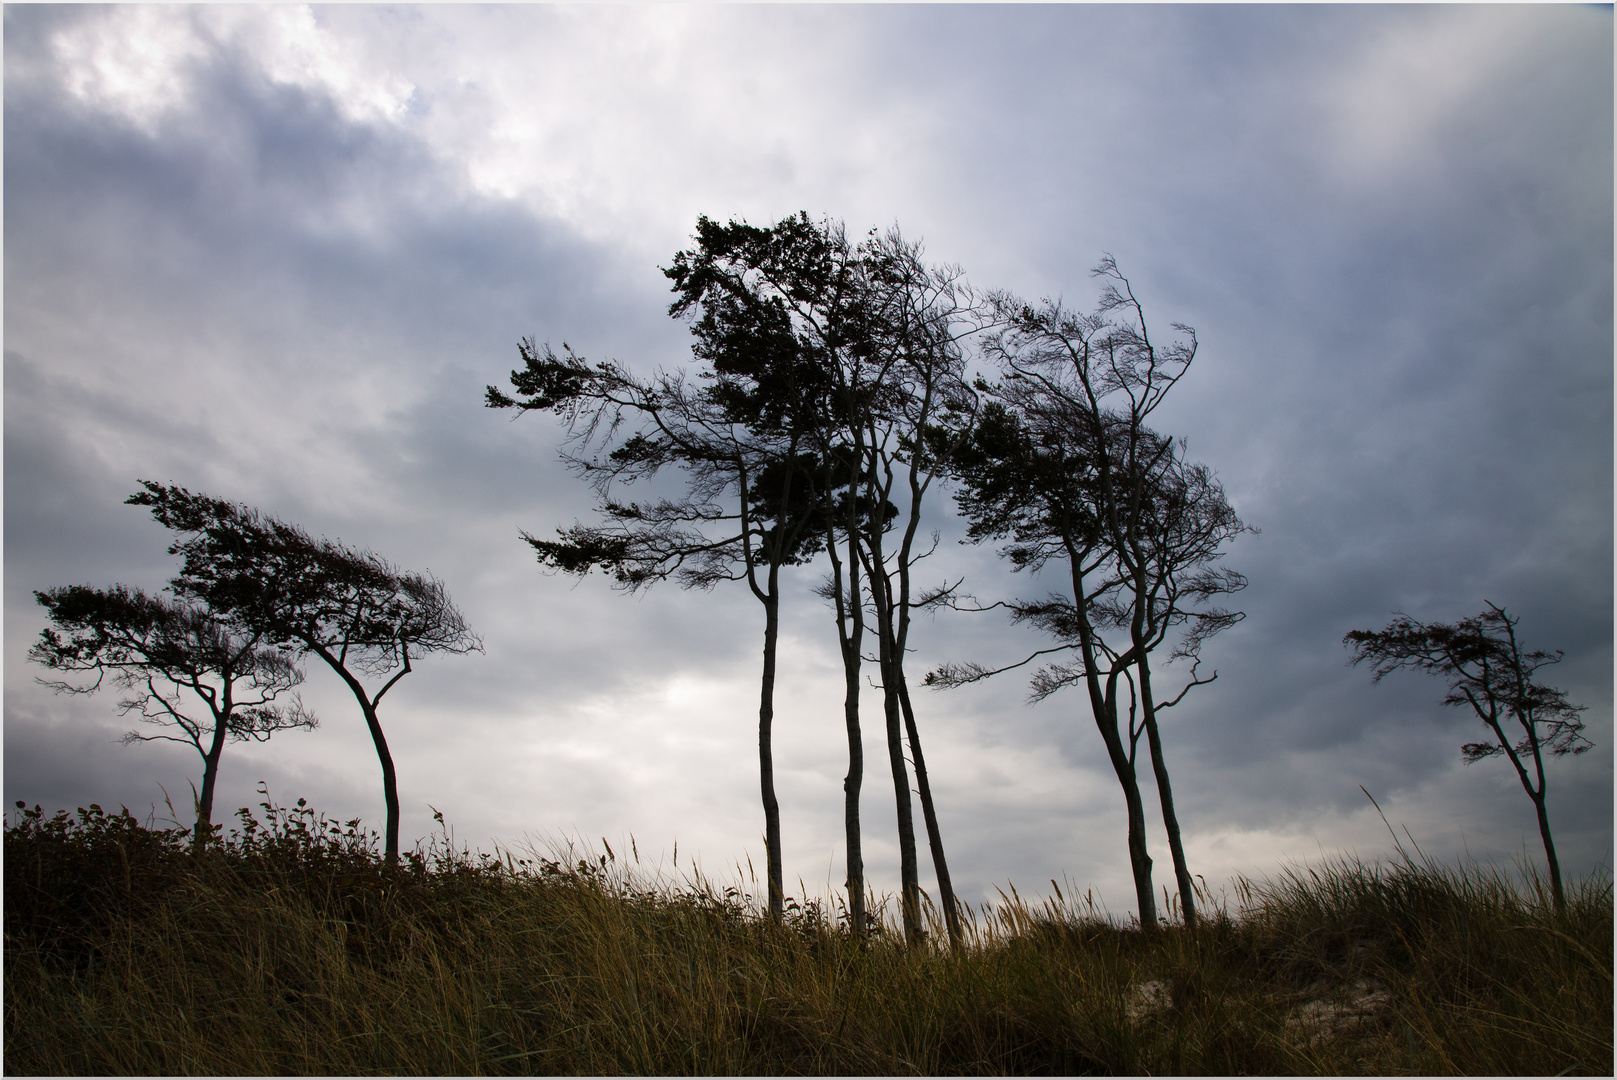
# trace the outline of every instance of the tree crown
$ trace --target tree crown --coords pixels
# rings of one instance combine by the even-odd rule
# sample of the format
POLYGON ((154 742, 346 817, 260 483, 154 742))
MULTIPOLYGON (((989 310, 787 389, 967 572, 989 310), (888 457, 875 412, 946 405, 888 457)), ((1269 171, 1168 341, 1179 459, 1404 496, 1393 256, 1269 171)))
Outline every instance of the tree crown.
MULTIPOLYGON (((1443 704, 1452 707, 1470 707, 1480 719, 1497 729, 1501 719, 1515 719, 1525 731, 1515 753, 1531 753, 1535 744, 1555 755, 1581 754, 1593 746, 1584 736, 1581 714, 1587 707, 1573 704, 1563 690, 1538 683, 1536 673, 1545 666, 1561 662, 1562 651, 1523 650, 1515 631, 1519 619, 1509 616, 1505 609, 1487 602, 1487 610, 1452 624, 1426 624, 1400 612, 1382 631, 1356 630, 1345 635, 1342 643, 1352 649, 1351 664, 1371 664, 1374 683, 1395 671, 1406 669, 1441 676, 1449 686, 1443 704)), ((1510 751, 1509 741, 1464 744, 1463 759, 1469 762, 1510 751)))
POLYGON ((143 480, 143 489, 126 501, 151 508, 155 520, 180 534, 168 550, 183 557, 182 569, 170 585, 179 596, 194 598, 276 643, 353 660, 364 670, 378 674, 406 662, 408 653, 481 651, 481 642, 449 599, 443 584, 429 574, 399 571, 375 553, 311 537, 301 529, 242 505, 143 480))

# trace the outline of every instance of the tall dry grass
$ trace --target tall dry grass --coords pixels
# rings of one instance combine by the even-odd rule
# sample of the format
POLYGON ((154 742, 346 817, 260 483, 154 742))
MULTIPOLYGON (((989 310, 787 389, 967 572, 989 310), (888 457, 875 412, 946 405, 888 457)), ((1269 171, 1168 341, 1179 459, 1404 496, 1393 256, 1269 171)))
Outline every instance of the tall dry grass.
POLYGON ((1557 915, 1540 880, 1407 858, 1377 867, 1349 860, 1238 884, 1232 910, 1217 910, 1195 931, 1118 926, 1081 901, 1007 902, 975 912, 966 948, 906 947, 890 929, 859 941, 817 904, 796 907, 785 926, 771 926, 736 888, 654 879, 608 855, 519 859, 459 853, 441 842, 388 867, 357 822, 329 822, 301 804, 252 815, 203 857, 187 853, 185 831, 146 828, 127 814, 18 815, 5 829, 5 1071, 15 1074, 406 1074, 1501 1073, 1610 1075, 1612 1064, 1612 894, 1609 874, 1578 883, 1557 915))

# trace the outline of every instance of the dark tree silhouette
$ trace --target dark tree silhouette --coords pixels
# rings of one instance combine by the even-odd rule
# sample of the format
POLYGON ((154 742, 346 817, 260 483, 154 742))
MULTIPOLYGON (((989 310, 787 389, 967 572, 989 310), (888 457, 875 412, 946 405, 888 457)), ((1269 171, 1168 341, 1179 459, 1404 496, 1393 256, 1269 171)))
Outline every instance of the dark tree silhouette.
POLYGON ((920 933, 918 872, 905 745, 907 736, 951 939, 960 941, 960 923, 903 666, 912 611, 938 598, 914 594, 912 568, 926 553, 915 544, 924 496, 948 456, 947 442, 967 429, 975 397, 966 380, 959 340, 979 329, 980 312, 957 270, 929 268, 896 230, 851 247, 840 223, 812 224, 803 213, 767 228, 699 220, 697 250, 680 253, 668 272, 681 296, 674 314, 698 308, 696 353, 712 362, 720 378, 742 378, 745 389, 736 412, 753 430, 791 430, 805 435, 825 467, 805 474, 817 489, 832 566, 831 582, 822 591, 834 604, 846 679, 844 715, 849 739, 850 770, 844 784, 851 915, 862 926, 863 881, 858 804, 864 763, 857 704, 866 610, 857 581, 863 572, 874 617, 898 820, 905 929, 913 939, 920 933), (900 512, 894 501, 908 495, 909 513, 895 550, 885 550, 886 537, 900 512))
POLYGON ((677 295, 670 314, 691 319, 700 385, 664 372, 640 381, 618 363, 591 364, 572 354, 522 342, 523 369, 511 373, 516 397, 490 386, 486 401, 492 407, 555 411, 569 423, 569 464, 597 485, 604 521, 563 530, 554 542, 525 536, 548 566, 576 573, 601 566, 629 590, 673 575, 689 586, 743 577, 766 608, 765 661, 760 714, 760 760, 773 911, 779 913, 778 813, 774 807, 770 737, 781 568, 829 548, 834 573, 825 594, 834 601, 847 683, 844 708, 850 759, 845 794, 850 914, 857 929, 866 924, 858 804, 864 764, 857 704, 866 610, 858 578, 871 583, 900 827, 906 930, 919 935, 919 897, 902 720, 906 724, 950 931, 958 939, 959 925, 914 716, 904 687, 902 660, 911 611, 922 602, 909 591, 919 501, 937 467, 927 439, 937 442, 943 416, 969 394, 949 321, 960 312, 958 275, 929 272, 895 233, 852 248, 837 224, 814 225, 802 214, 766 228, 698 219, 695 248, 677 253, 666 273, 677 295), (629 503, 614 490, 671 466, 685 471, 688 491, 677 499, 629 503), (912 517, 896 557, 883 553, 894 479, 902 474, 911 482, 912 517))
MULTIPOLYGON (((525 340, 519 348, 525 368, 511 373, 517 399, 489 386, 485 402, 492 407, 556 412, 568 422, 570 451, 563 458, 596 487, 605 521, 561 530, 555 542, 522 534, 545 565, 578 575, 599 566, 630 592, 673 576, 687 587, 708 588, 723 580, 743 580, 766 611, 759 716, 760 793, 765 815, 766 873, 771 917, 784 918, 784 876, 772 743, 781 568, 811 558, 820 536, 805 474, 818 468, 812 455, 802 453, 803 434, 786 419, 768 418, 769 400, 742 376, 726 371, 694 387, 680 374, 661 373, 641 381, 619 363, 590 364, 564 346, 564 357, 525 340), (616 487, 651 478, 670 466, 682 470, 688 484, 682 496, 643 505, 616 501, 616 487)), ((764 374, 781 377, 787 394, 793 380, 770 368, 764 374)))
POLYGON ((1010 537, 1004 553, 1016 570, 1038 571, 1052 560, 1065 563, 1072 594, 1006 603, 1015 620, 1037 626, 1059 641, 1020 662, 991 670, 976 664, 947 665, 927 677, 934 686, 960 685, 1023 665, 1040 656, 1074 649, 1078 662, 1053 664, 1034 676, 1035 700, 1076 682, 1087 687, 1091 711, 1126 800, 1128 844, 1142 926, 1156 926, 1156 909, 1136 763, 1138 739, 1147 739, 1186 923, 1196 922, 1194 892, 1183 850, 1157 718, 1194 687, 1213 680, 1199 676, 1198 654, 1204 640, 1242 618, 1207 601, 1245 586, 1242 576, 1213 566, 1224 543, 1245 529, 1207 468, 1183 461, 1183 445, 1152 430, 1146 421, 1188 368, 1196 350, 1193 331, 1176 325, 1180 339, 1162 347, 1152 341, 1142 308, 1109 256, 1095 270, 1106 282, 1098 312, 1082 316, 1047 301, 1040 309, 999 297, 1008 326, 989 340, 988 350, 1002 371, 972 442, 956 457, 965 482, 959 501, 973 541, 1010 537), (1191 675, 1178 694, 1164 699, 1153 684, 1152 655, 1172 637, 1169 659, 1190 659, 1191 675))
POLYGON ((865 269, 838 224, 814 225, 803 213, 762 228, 732 221, 723 226, 704 216, 698 220, 695 249, 679 252, 666 272, 679 296, 670 313, 692 316, 696 355, 709 359, 717 371, 741 380, 747 392, 736 395, 739 415, 766 428, 796 431, 820 467, 803 471, 802 494, 816 505, 820 537, 832 564, 832 581, 819 591, 833 603, 845 677, 844 721, 850 763, 843 783, 849 917, 855 933, 863 934, 867 921, 860 810, 864 760, 859 704, 865 628, 857 540, 869 508, 854 489, 862 456, 826 418, 848 410, 866 391, 848 380, 868 342, 865 269), (843 559, 838 531, 848 551, 843 559))
POLYGON ((1547 860, 1556 910, 1565 910, 1563 883, 1547 813, 1544 751, 1556 756, 1581 754, 1593 746, 1583 735, 1581 715, 1586 707, 1572 704, 1562 690, 1536 682, 1537 670, 1561 660, 1563 652, 1524 651, 1514 631, 1519 620, 1509 616, 1504 608, 1488 603, 1486 611, 1453 624, 1425 624, 1401 613, 1382 631, 1359 630, 1348 633, 1342 641, 1353 650, 1352 664, 1370 663, 1375 683, 1395 670, 1406 669, 1440 676, 1449 683, 1444 705, 1470 709, 1490 729, 1491 739, 1462 745, 1462 759, 1468 764, 1494 755, 1506 755, 1533 804, 1547 860), (1514 741, 1505 729, 1513 723, 1521 736, 1514 741))
POLYGON ((119 703, 120 712, 161 728, 178 729, 178 734, 129 731, 123 741, 173 741, 194 747, 204 763, 200 793, 193 788, 196 817, 194 844, 201 851, 212 833, 212 810, 219 764, 226 741, 266 740, 279 730, 316 727, 318 722, 294 693, 288 702, 276 704, 277 698, 302 682, 304 675, 287 652, 264 644, 263 635, 232 624, 200 606, 149 595, 118 584, 109 589, 73 586, 34 592, 55 626, 45 628, 29 653, 30 659, 54 671, 94 676, 93 681, 38 680, 58 692, 93 693, 110 673, 127 695, 119 703), (184 702, 184 690, 207 707, 207 718, 199 718, 184 702))
POLYGON ((897 228, 860 246, 874 295, 863 382, 880 390, 864 399, 863 408, 841 418, 845 426, 861 429, 852 441, 863 449, 864 504, 871 506, 895 505, 895 518, 868 517, 860 548, 874 613, 895 787, 902 786, 899 802, 906 928, 919 937, 919 887, 899 722, 907 739, 939 889, 939 899, 952 945, 961 944, 963 929, 942 840, 922 744, 904 668, 914 611, 945 602, 959 583, 918 592, 914 584, 914 567, 936 549, 937 533, 925 547, 917 543, 926 493, 948 476, 949 463, 972 429, 979 398, 969 379, 963 342, 983 331, 991 318, 957 268, 927 266, 919 245, 905 241, 897 228), (888 550, 885 541, 889 529, 897 532, 896 545, 888 550))
POLYGON ((449 599, 443 585, 432 576, 397 570, 376 554, 311 537, 301 529, 245 506, 144 480, 144 490, 130 497, 129 504, 149 506, 156 521, 181 535, 168 550, 183 557, 182 569, 169 586, 178 596, 194 599, 274 644, 318 656, 343 680, 358 701, 381 765, 386 808, 385 853, 390 862, 398 860, 400 810, 394 764, 377 711, 383 697, 424 653, 482 651, 481 642, 449 599), (367 689, 365 679, 382 681, 374 691, 367 689))

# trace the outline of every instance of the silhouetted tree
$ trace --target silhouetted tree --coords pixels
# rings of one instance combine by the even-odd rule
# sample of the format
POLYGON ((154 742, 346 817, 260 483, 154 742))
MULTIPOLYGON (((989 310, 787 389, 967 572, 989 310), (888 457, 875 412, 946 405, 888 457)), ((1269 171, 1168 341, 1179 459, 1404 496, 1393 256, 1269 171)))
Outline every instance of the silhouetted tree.
POLYGON ((760 423, 755 396, 735 373, 723 372, 695 387, 679 374, 661 373, 642 381, 617 363, 590 364, 564 347, 564 357, 525 340, 519 348, 526 367, 511 374, 518 398, 488 386, 488 406, 558 412, 567 422, 572 450, 563 457, 596 488, 605 521, 561 530, 556 542, 522 534, 545 565, 579 575, 596 566, 613 574, 619 586, 632 591, 672 576, 688 587, 708 588, 722 580, 743 580, 766 610, 759 718, 760 792, 765 815, 766 871, 770 913, 777 921, 784 917, 783 861, 772 752, 773 705, 779 623, 780 569, 811 557, 820 536, 804 475, 817 467, 812 455, 801 453, 802 433, 787 423, 760 423), (682 497, 646 504, 617 502, 615 487, 652 477, 670 466, 681 470, 688 483, 682 497))
POLYGON ((857 579, 863 570, 876 627, 899 830, 905 926, 912 938, 920 933, 918 874, 904 741, 907 735, 951 938, 959 941, 960 925, 918 731, 902 671, 911 613, 932 598, 914 595, 910 572, 922 553, 915 544, 924 496, 948 455, 947 440, 967 428, 975 397, 965 379, 959 339, 977 330, 975 299, 956 270, 929 268, 896 230, 851 247, 839 223, 812 224, 802 213, 766 228, 699 220, 697 250, 681 252, 668 272, 681 296, 674 313, 698 309, 696 354, 711 361, 719 378, 739 380, 733 413, 755 431, 791 430, 809 438, 825 468, 805 473, 818 492, 833 572, 825 594, 834 602, 846 679, 845 714, 851 764, 844 785, 851 908, 863 906, 858 804, 863 762, 857 703, 865 615, 857 579), (906 485, 910 513, 895 551, 884 550, 884 538, 900 512, 894 502, 900 481, 906 485), (835 535, 839 529, 848 551, 844 560, 835 535))
POLYGON ((423 653, 482 651, 481 642, 449 599, 442 584, 430 575, 399 571, 376 554, 311 537, 301 529, 242 505, 143 480, 144 489, 126 501, 150 507, 156 521, 181 535, 168 550, 183 557, 182 569, 169 586, 179 597, 192 598, 275 644, 318 656, 344 681, 359 703, 380 762, 387 813, 385 853, 390 862, 398 859, 400 810, 394 764, 377 712, 381 700, 423 653), (365 679, 382 680, 374 691, 367 689, 365 679))
POLYGON ((1033 679, 1034 700, 1077 682, 1088 689, 1091 711, 1126 800, 1128 844, 1142 926, 1157 924, 1136 762, 1138 739, 1147 738, 1186 923, 1195 923, 1194 891, 1183 851, 1158 724, 1159 713, 1217 674, 1202 679, 1196 661, 1204 640, 1242 617, 1206 602, 1245 586, 1244 577, 1212 566, 1224 543, 1245 529, 1207 468, 1182 461, 1182 445, 1152 430, 1145 422, 1188 368, 1196 350, 1193 331, 1175 324, 1182 337, 1164 347, 1153 344, 1142 308, 1109 256, 1095 270, 1106 282, 1098 312, 1082 316, 1049 301, 1038 308, 1000 297, 1007 328, 989 339, 988 351, 1002 369, 973 440, 956 458, 965 481, 959 502, 970 523, 969 539, 1012 538, 1003 552, 1016 570, 1036 572, 1052 560, 1065 562, 1072 595, 1006 603, 1015 620, 1039 627, 1060 643, 993 671, 976 664, 947 665, 927 677, 932 685, 958 685, 1027 664, 1039 656, 1074 649, 1077 663, 1050 665, 1033 679), (1191 676, 1177 695, 1164 700, 1155 692, 1151 656, 1173 636, 1169 659, 1191 659, 1191 676))
POLYGON ((918 592, 913 581, 914 567, 936 549, 937 533, 924 549, 917 543, 926 493, 948 474, 949 462, 971 431, 979 399, 969 380, 963 342, 982 332, 991 317, 957 268, 925 265, 919 245, 905 241, 896 228, 861 245, 873 296, 863 380, 879 391, 864 398, 863 407, 841 418, 845 425, 863 429, 854 442, 863 449, 862 473, 866 506, 895 505, 895 517, 867 517, 861 548, 877 631, 894 785, 900 786, 901 856, 908 855, 909 873, 904 876, 906 925, 919 935, 919 889, 899 721, 903 723, 939 887, 939 899, 952 944, 962 941, 962 924, 948 868, 922 744, 904 668, 914 611, 946 601, 954 585, 918 592), (889 529, 897 532, 896 545, 889 551, 884 540, 889 529))
POLYGON ((863 934, 867 923, 860 812, 863 771, 863 747, 859 708, 864 622, 857 553, 859 531, 870 509, 855 489, 862 454, 827 420, 863 397, 868 388, 850 384, 849 372, 861 372, 858 359, 868 347, 868 288, 863 261, 856 256, 839 224, 814 225, 803 213, 763 228, 733 221, 724 226, 704 216, 698 220, 695 249, 679 252, 666 272, 679 298, 670 310, 675 315, 693 315, 694 354, 710 361, 719 376, 740 382, 729 396, 735 415, 763 430, 791 430, 820 466, 803 471, 799 492, 818 508, 819 543, 829 552, 833 580, 820 592, 832 601, 845 675, 844 720, 850 762, 843 784, 849 915, 854 932, 863 934), (839 529, 848 555, 840 554, 839 529))
POLYGON ((1375 683, 1393 671, 1407 669, 1437 675, 1449 683, 1444 705, 1470 708, 1490 729, 1491 739, 1462 745, 1462 758, 1467 764, 1496 755, 1506 755, 1533 804, 1546 855, 1557 911, 1565 908, 1562 878, 1547 813, 1544 750, 1555 756, 1582 754, 1593 746, 1583 735, 1582 706, 1571 704, 1564 691, 1537 683, 1536 671, 1561 660, 1563 652, 1524 651, 1514 631, 1519 620, 1509 616, 1504 608, 1488 603, 1486 611, 1453 624, 1425 624, 1401 613, 1382 631, 1359 630, 1348 633, 1342 641, 1353 650, 1352 664, 1370 663, 1375 683), (1513 723, 1521 735, 1514 743, 1505 728, 1513 723))
POLYGON ((266 740, 277 731, 318 726, 295 693, 286 704, 275 700, 302 682, 304 675, 287 652, 263 644, 263 635, 218 618, 204 607, 148 595, 119 584, 110 589, 73 586, 34 592, 55 626, 45 628, 29 653, 30 659, 54 671, 94 676, 94 681, 38 680, 55 691, 82 694, 97 691, 109 672, 127 695, 119 704, 120 714, 135 713, 145 723, 178 730, 179 734, 128 732, 123 741, 173 741, 194 747, 204 763, 200 793, 195 792, 195 847, 201 851, 212 832, 211 815, 220 760, 226 741, 266 740), (184 690, 208 708, 205 720, 184 704, 184 690))

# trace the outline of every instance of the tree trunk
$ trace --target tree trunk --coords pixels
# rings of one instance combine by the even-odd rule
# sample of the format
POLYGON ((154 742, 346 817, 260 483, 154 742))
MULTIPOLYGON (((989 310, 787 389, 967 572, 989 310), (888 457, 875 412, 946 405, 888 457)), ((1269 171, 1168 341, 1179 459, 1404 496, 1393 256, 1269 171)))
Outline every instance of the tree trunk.
POLYGON ((1141 928, 1156 929, 1157 919, 1151 876, 1152 861, 1147 850, 1142 803, 1133 758, 1124 748, 1118 725, 1116 681, 1125 668, 1115 665, 1103 690, 1097 663, 1094 631, 1088 620, 1085 608, 1088 599, 1081 570, 1082 554, 1069 543, 1067 552, 1078 621, 1079 638, 1092 714, 1124 793, 1128 820, 1127 844, 1136 891, 1141 928))
POLYGON ((910 742, 911 756, 929 839, 929 846, 938 880, 940 897, 951 946, 958 949, 962 942, 962 928, 931 793, 927 770, 912 707, 901 666, 897 672, 898 695, 910 742))
POLYGON ((384 795, 386 809, 385 858, 390 863, 398 863, 400 847, 400 809, 394 764, 374 706, 355 684, 355 692, 359 699, 382 768, 384 795))
MULTIPOLYGON (((855 934, 862 938, 867 930, 867 923, 860 815, 860 801, 864 763, 860 717, 860 674, 864 631, 863 608, 859 590, 857 555, 853 548, 856 540, 850 528, 849 588, 846 593, 852 602, 839 613, 839 628, 845 673, 845 721, 848 743, 849 765, 844 783, 845 801, 845 827, 847 854, 847 890, 850 920, 855 934), (849 629, 844 630, 844 612, 849 629)), ((841 566, 833 559, 838 608, 843 608, 841 566)), ((828 550, 835 554, 834 543, 828 543, 828 550)))
POLYGON ((778 638, 779 595, 778 586, 778 565, 771 563, 765 600, 766 620, 759 720, 760 789, 765 817, 767 870, 770 918, 778 924, 784 917, 783 875, 779 812, 774 782, 772 750, 773 694, 776 671, 776 649, 778 638))
POLYGON ((400 807, 397 789, 395 767, 376 711, 376 702, 409 668, 407 655, 404 669, 392 678, 373 699, 367 695, 362 684, 346 668, 341 661, 326 648, 311 645, 311 649, 335 671, 350 688, 361 708, 381 765, 386 813, 386 824, 384 838, 386 861, 397 864, 399 856, 400 807))
MULTIPOLYGON (((848 770, 843 783, 847 877, 845 883, 850 930, 861 939, 868 932, 860 807, 864 761, 860 708, 862 653, 865 625, 859 570, 858 498, 854 482, 847 483, 842 525, 847 546, 847 563, 838 555, 835 515, 828 513, 824 521, 826 551, 832 566, 831 595, 844 671, 844 716, 848 748, 848 770)), ((834 481, 822 496, 830 505, 830 491, 837 490, 834 481)), ((835 463, 851 468, 840 456, 835 463)), ((835 469, 827 475, 834 480, 835 469)), ((828 461, 834 456, 827 450, 828 461)))
POLYGON ((1554 847, 1547 815, 1545 774, 1535 726, 1522 720, 1533 756, 1538 783, 1536 787, 1499 723, 1496 713, 1492 716, 1482 711, 1473 700, 1472 707, 1495 734, 1507 757, 1516 771, 1520 782, 1534 805, 1541 836, 1545 848, 1548 868, 1551 879, 1553 903, 1558 914, 1564 910, 1564 895, 1558 859, 1554 847))
POLYGON ((1534 800, 1541 836, 1545 849, 1551 879, 1553 899, 1556 912, 1560 914, 1565 912, 1565 899, 1561 872, 1551 833, 1544 796, 1541 792, 1534 800))
POLYGON ((1516 754, 1507 741, 1506 748, 1517 768, 1521 780, 1534 804, 1551 880, 1554 906, 1558 914, 1564 913, 1565 907, 1564 891, 1560 868, 1551 833, 1546 804, 1547 790, 1541 750, 1537 733, 1536 722, 1529 719, 1522 724, 1527 729, 1528 739, 1531 748, 1538 783, 1535 789, 1519 762, 1515 762, 1516 754))
MULTIPOLYGON (((920 918, 918 866, 908 774, 905 762, 896 676, 891 651, 890 612, 878 596, 876 600, 878 623, 879 652, 890 763, 894 781, 901 863, 901 907, 906 942, 919 943, 923 935, 920 918)), ((873 597, 880 592, 873 576, 870 580, 873 597)))
POLYGON ((228 724, 228 714, 222 718, 216 711, 214 736, 208 751, 204 758, 204 770, 201 789, 196 806, 197 818, 193 839, 193 850, 199 854, 204 850, 211 835, 211 813, 215 796, 217 772, 226 740, 228 724))
POLYGON ((849 769, 844 781, 845 803, 845 827, 847 851, 847 887, 850 919, 855 933, 862 937, 867 929, 860 815, 860 801, 863 767, 862 733, 860 728, 858 670, 857 664, 845 669, 846 680, 845 719, 849 748, 849 769))
POLYGON ((1124 747, 1118 724, 1114 673, 1112 683, 1105 695, 1099 695, 1098 686, 1092 686, 1092 711, 1116 775, 1124 792, 1127 816, 1127 845, 1135 887, 1141 929, 1153 930, 1159 927, 1152 880, 1152 861, 1147 848, 1143 804, 1133 757, 1124 747))
POLYGON ((1148 853, 1142 800, 1134 767, 1125 757, 1120 765, 1118 752, 1112 754, 1115 771, 1124 789, 1128 819, 1128 849, 1136 890, 1140 923, 1143 929, 1154 930, 1159 926, 1152 882, 1152 860, 1148 853))
POLYGON ((1187 929, 1195 929, 1197 917, 1193 885, 1184 851, 1169 778, 1156 719, 1156 713, 1147 660, 1142 652, 1138 665, 1141 705, 1151 759, 1177 884, 1184 923, 1187 929))

